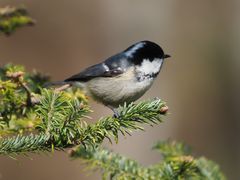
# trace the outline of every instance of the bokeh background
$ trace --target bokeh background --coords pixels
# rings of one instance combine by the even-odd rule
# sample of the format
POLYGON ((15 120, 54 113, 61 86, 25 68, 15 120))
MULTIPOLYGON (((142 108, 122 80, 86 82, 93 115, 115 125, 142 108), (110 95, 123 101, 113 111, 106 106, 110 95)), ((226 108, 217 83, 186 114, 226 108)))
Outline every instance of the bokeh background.
MULTIPOLYGON (((240 98, 239 73, 240 63, 239 59, 240 45, 240 0, 203 0, 199 1, 187 0, 147 0, 118 1, 114 0, 60 0, 37 0, 0 0, 0 6, 9 5, 25 5, 37 22, 36 27, 23 28, 19 30, 10 37, 0 36, 0 65, 10 62, 25 65, 28 70, 36 69, 51 76, 53 80, 61 80, 124 49, 133 43, 142 40, 151 40, 161 45, 167 54, 171 54, 172 58, 167 59, 160 75, 153 86, 142 99, 152 98, 157 96, 165 100, 170 108, 170 113, 163 124, 153 127, 146 127, 146 132, 134 132, 131 137, 121 138, 117 145, 106 144, 110 149, 137 160, 146 165, 156 162, 160 159, 159 154, 151 151, 152 144, 158 140, 170 138, 183 141, 192 146, 195 156, 203 155, 217 162, 229 179, 239 179, 240 157, 240 118, 239 114, 240 98)), ((0 157, 0 179, 9 180, 51 179, 53 180, 100 179, 99 173, 84 172, 80 160, 70 161, 63 151, 48 155, 31 155, 31 158, 20 157, 18 162, 6 157, 0 157)), ((96 119, 111 112, 101 105, 91 102, 94 112, 91 116, 96 119)))

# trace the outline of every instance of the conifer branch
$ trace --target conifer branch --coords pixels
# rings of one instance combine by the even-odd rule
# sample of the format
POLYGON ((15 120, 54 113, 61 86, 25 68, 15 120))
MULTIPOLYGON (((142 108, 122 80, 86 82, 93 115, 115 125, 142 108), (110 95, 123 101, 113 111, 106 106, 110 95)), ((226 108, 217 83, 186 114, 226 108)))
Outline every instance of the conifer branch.
POLYGON ((7 6, 5 7, 0 8, 0 34, 3 33, 6 35, 10 35, 11 34, 18 28, 24 26, 29 26, 35 24, 35 20, 28 16, 28 14, 27 10, 23 7, 16 8, 14 7, 7 6))
POLYGON ((167 107, 164 102, 159 99, 155 99, 151 101, 146 101, 135 104, 126 104, 119 108, 119 117, 117 118, 110 116, 102 118, 93 124, 89 124, 83 119, 90 111, 86 98, 79 90, 72 88, 62 92, 51 89, 41 89, 41 86, 48 80, 37 74, 30 74, 25 72, 23 67, 19 66, 8 65, 0 69, 0 121, 2 125, 2 129, 1 133, 4 137, 4 132, 7 134, 12 133, 11 138, 4 138, 0 139, 0 154, 13 154, 43 151, 50 151, 52 148, 59 149, 67 148, 81 144, 85 146, 90 146, 94 147, 102 143, 106 137, 111 143, 113 138, 117 143, 120 132, 123 135, 129 134, 134 130, 143 130, 142 124, 146 124, 153 125, 162 122, 162 117, 167 111, 167 107), (39 104, 29 103, 29 96, 31 95, 38 99, 39 104), (22 122, 29 122, 28 125, 22 122), (22 128, 18 129, 21 123, 22 128), (28 128, 30 122, 31 129, 28 128))
MULTIPOLYGON (((178 143, 173 141, 159 142, 154 145, 153 149, 158 150, 162 154, 163 160, 156 164, 145 167, 136 161, 102 148, 100 146, 104 139, 108 139, 111 143, 113 138, 117 142, 120 133, 125 136, 126 134, 130 135, 132 131, 145 129, 141 125, 147 124, 152 126, 161 122, 168 109, 165 103, 159 99, 144 101, 137 104, 126 104, 118 109, 119 117, 117 118, 110 116, 102 118, 93 124, 88 123, 84 119, 90 111, 86 96, 80 91, 71 87, 65 91, 61 92, 63 89, 52 90, 43 88, 44 83, 49 82, 49 78, 36 72, 32 73, 27 73, 22 66, 17 66, 9 64, 0 69, 0 155, 5 155, 12 156, 20 154, 27 155, 28 153, 47 152, 54 150, 65 150, 65 148, 74 147, 70 152, 71 158, 79 158, 83 159, 90 169, 101 169, 103 179, 115 179, 126 180, 130 179, 143 180, 147 179, 152 180, 158 179, 165 180, 178 180, 182 179, 187 180, 225 180, 224 176, 220 170, 219 166, 203 157, 197 158, 191 156, 189 148, 182 143, 178 143)), ((10 35, 19 27, 32 25, 36 22, 28 15, 26 8, 16 8, 8 6, 0 9, 0 34, 10 35)))
POLYGON ((124 157, 118 154, 113 153, 105 149, 89 147, 87 148, 80 146, 76 149, 70 152, 70 156, 73 158, 81 158, 85 161, 82 161, 87 164, 88 168, 93 170, 102 169, 103 171, 103 179, 114 179, 112 178, 119 179, 142 179, 146 178, 146 176, 147 172, 145 171, 143 166, 142 166, 137 162, 133 160, 124 157))
POLYGON ((195 158, 191 156, 189 148, 182 143, 178 143, 173 141, 159 142, 155 144, 153 148, 161 152, 163 160, 156 164, 146 167, 135 161, 101 148, 99 148, 104 139, 113 140, 118 141, 119 134, 127 135, 136 130, 143 130, 142 124, 147 124, 152 126, 161 122, 168 109, 165 103, 159 99, 144 101, 137 104, 132 103, 124 105, 118 108, 119 117, 108 116, 103 118, 92 124, 87 122, 86 116, 90 111, 86 97, 79 89, 70 88, 64 91, 60 91, 52 89, 42 89, 42 87, 49 79, 37 73, 26 73, 23 67, 19 66, 8 65, 0 69, 0 155, 7 155, 12 156, 20 154, 28 155, 28 153, 47 152, 54 150, 65 150, 66 148, 75 147, 71 152, 70 156, 76 158, 82 158, 91 168, 103 170, 103 179, 161 179, 166 180, 179 179, 216 180, 214 179, 224 180, 225 178, 216 164, 204 158, 195 158), (30 95, 38 100, 38 104, 28 103, 30 95))
POLYGON ((36 135, 32 134, 30 134, 26 136, 19 135, 15 137, 5 138, 7 139, 1 139, 0 142, 1 145, 0 152, 1 155, 16 155, 22 153, 24 154, 28 152, 35 153, 33 152, 50 151, 51 149, 51 144, 48 144, 49 138, 49 136, 44 134, 40 134, 36 135))
POLYGON ((119 118, 115 118, 111 116, 100 119, 96 124, 86 124, 86 122, 81 119, 89 111, 88 108, 77 99, 71 99, 66 92, 59 92, 43 89, 42 96, 39 106, 38 104, 36 110, 38 117, 43 121, 37 126, 37 130, 41 133, 37 136, 30 135, 30 139, 26 137, 29 135, 25 135, 9 138, 11 139, 4 139, 0 145, 0 154, 30 152, 32 152, 32 148, 27 149, 25 145, 30 144, 35 147, 39 144, 42 146, 34 150, 44 150, 52 146, 57 149, 71 147, 75 145, 83 144, 85 146, 95 146, 102 143, 105 138, 109 139, 113 137, 117 143, 119 133, 120 131, 123 135, 128 134, 133 130, 143 130, 143 127, 139 126, 139 124, 143 123, 152 125, 162 121, 161 108, 165 107, 165 103, 158 99, 151 101, 140 102, 139 104, 134 105, 133 103, 119 108, 119 118), (43 149, 42 144, 47 147, 43 149), (40 138, 43 137, 50 137, 48 138, 40 138), (42 141, 39 143, 39 138, 42 141), (43 139, 46 141, 43 143, 43 139))
POLYGON ((158 150, 162 153, 164 153, 164 157, 163 161, 156 164, 145 167, 136 161, 127 158, 116 153, 111 152, 108 150, 100 148, 85 148, 81 146, 75 149, 70 152, 70 156, 75 159, 79 158, 83 159, 88 168, 96 170, 102 170, 102 175, 103 179, 143 179, 143 180, 147 179, 152 180, 156 179, 167 180, 179 179, 190 180, 194 179, 199 180, 225 180, 225 178, 216 164, 203 158, 195 158, 190 155, 189 149, 184 144, 170 141, 161 142, 154 146, 154 149, 159 146, 158 150), (166 153, 170 149, 171 153, 166 153))
POLYGON ((160 141, 155 144, 152 148, 154 150, 155 150, 159 151, 164 159, 167 160, 169 158, 180 156, 187 156, 191 154, 191 150, 190 147, 183 143, 169 140, 165 141, 160 141))
POLYGON ((119 117, 117 118, 110 116, 101 119, 95 124, 89 125, 84 129, 83 134, 83 138, 80 139, 83 144, 88 144, 92 145, 101 143, 107 137, 111 142, 110 138, 113 137, 117 143, 119 132, 123 135, 130 134, 134 130, 143 130, 143 127, 139 124, 148 124, 152 126, 153 124, 157 124, 162 121, 163 112, 160 112, 162 108, 166 107, 165 103, 159 99, 156 99, 151 101, 143 101, 136 105, 132 103, 126 106, 126 104, 118 109, 119 117))

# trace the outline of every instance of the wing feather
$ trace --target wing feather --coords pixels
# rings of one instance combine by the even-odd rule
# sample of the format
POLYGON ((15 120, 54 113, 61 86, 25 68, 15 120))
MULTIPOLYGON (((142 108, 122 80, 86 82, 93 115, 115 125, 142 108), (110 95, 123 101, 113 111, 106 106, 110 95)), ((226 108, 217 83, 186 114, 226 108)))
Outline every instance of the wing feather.
POLYGON ((96 77, 112 77, 120 74, 124 72, 119 68, 111 68, 104 63, 100 63, 100 64, 93 65, 79 73, 70 77, 65 80, 66 82, 73 81, 80 81, 85 82, 90 80, 96 77))

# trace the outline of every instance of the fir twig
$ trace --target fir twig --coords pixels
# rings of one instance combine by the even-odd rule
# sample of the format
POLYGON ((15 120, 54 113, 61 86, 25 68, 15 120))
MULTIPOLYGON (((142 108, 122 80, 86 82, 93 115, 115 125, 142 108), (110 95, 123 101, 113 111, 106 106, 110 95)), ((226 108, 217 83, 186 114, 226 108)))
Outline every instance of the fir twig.
POLYGON ((101 148, 85 148, 81 146, 75 149, 70 152, 70 156, 75 159, 79 158, 83 159, 88 168, 93 169, 102 170, 102 175, 103 179, 116 179, 123 180, 127 179, 152 180, 158 179, 165 180, 194 180, 225 180, 225 178, 216 164, 203 158, 195 158, 190 155, 186 156, 182 154, 188 154, 189 152, 183 144, 181 143, 167 141, 159 143, 160 151, 163 150, 166 158, 164 158, 162 162, 146 167, 140 164, 136 161, 132 160, 120 155, 101 148), (166 156, 166 152, 170 149, 171 153, 166 156))
POLYGON ((0 154, 5 155, 12 155, 22 153, 31 152, 50 151, 50 144, 47 143, 49 139, 49 136, 44 134, 40 134, 36 135, 32 134, 27 135, 29 136, 23 136, 19 135, 19 136, 2 139, 0 141, 1 146, 0 150, 0 154))
MULTIPOLYGON (((42 121, 37 128, 40 133, 50 137, 45 141, 46 148, 50 148, 49 144, 56 148, 62 148, 71 147, 75 145, 83 144, 85 146, 95 146, 102 143, 105 138, 109 139, 113 137, 117 143, 119 132, 120 132, 124 135, 129 133, 133 130, 143 130, 143 126, 138 125, 143 123, 152 125, 162 121, 161 108, 165 107, 165 103, 158 99, 151 101, 145 101, 135 105, 132 103, 119 108, 119 118, 115 118, 110 116, 105 118, 100 119, 96 124, 88 124, 80 118, 84 117, 89 110, 87 106, 81 103, 80 99, 69 97, 67 92, 57 92, 53 90, 45 90, 42 91, 40 103, 37 107, 36 111, 38 116, 42 121)), ((21 135, 23 136, 12 137, 11 140, 7 139, 3 140, 4 147, 0 145, 0 153, 14 153, 31 152, 32 148, 27 149, 26 144, 31 144, 36 147, 39 143, 33 138, 27 138, 28 135, 21 135)), ((45 149, 41 147, 40 149, 45 149)))
POLYGON ((163 157, 162 161, 156 164, 145 167, 137 162, 99 147, 103 140, 107 139, 111 142, 112 137, 117 143, 119 134, 125 135, 137 130, 143 130, 143 124, 148 124, 152 126, 161 122, 168 109, 165 103, 159 99, 144 101, 137 104, 126 104, 118 109, 119 117, 117 118, 110 116, 105 117, 93 124, 89 124, 83 119, 90 110, 85 96, 79 90, 72 88, 62 92, 49 89, 41 89, 42 85, 48 80, 38 74, 29 74, 24 72, 24 68, 17 66, 8 65, 0 69, 0 135, 11 133, 9 137, 0 136, 0 154, 12 156, 19 154, 27 155, 27 153, 46 152, 53 150, 61 150, 75 146, 79 147, 71 151, 71 156, 76 158, 81 157, 91 168, 103 170, 103 179, 141 179, 182 180, 203 180, 207 179, 212 180, 224 180, 225 178, 216 164, 204 158, 195 158, 191 156, 189 148, 182 143, 178 143, 174 141, 159 142, 154 145, 154 149, 160 151, 163 157), (37 95, 39 103, 37 105, 25 103, 29 98, 30 93, 37 95))
POLYGON ((153 147, 154 150, 158 150, 160 152, 163 157, 163 158, 167 160, 168 158, 180 156, 186 156, 190 155, 191 151, 190 146, 189 148, 186 144, 174 141, 168 140, 166 141, 160 141, 156 143, 153 147))
POLYGON ((129 159, 118 154, 113 153, 105 149, 91 147, 87 148, 81 146, 75 150, 70 151, 70 156, 73 158, 80 158, 84 159, 84 161, 90 169, 103 169, 103 179, 108 179, 106 178, 114 179, 112 178, 119 179, 144 179, 146 176, 147 171, 143 169, 145 168, 137 162, 133 160, 129 159))
POLYGON ((35 20, 34 20, 28 16, 28 14, 27 10, 23 7, 16 8, 14 7, 7 6, 5 7, 0 8, 0 34, 1 32, 7 35, 9 35, 14 32, 17 28, 24 26, 27 26, 35 24, 35 20))
POLYGON ((162 122, 162 118, 163 114, 162 115, 161 109, 166 106, 164 102, 159 99, 157 99, 150 101, 144 101, 137 104, 132 103, 126 106, 126 104, 118 109, 119 117, 117 118, 110 116, 101 119, 95 124, 89 125, 83 129, 82 133, 83 137, 79 140, 84 144, 96 145, 96 143, 100 143, 106 138, 111 139, 109 138, 113 137, 117 143, 118 139, 119 131, 123 135, 130 134, 134 130, 143 130, 143 127, 139 124, 147 124, 152 125, 157 123, 162 122))

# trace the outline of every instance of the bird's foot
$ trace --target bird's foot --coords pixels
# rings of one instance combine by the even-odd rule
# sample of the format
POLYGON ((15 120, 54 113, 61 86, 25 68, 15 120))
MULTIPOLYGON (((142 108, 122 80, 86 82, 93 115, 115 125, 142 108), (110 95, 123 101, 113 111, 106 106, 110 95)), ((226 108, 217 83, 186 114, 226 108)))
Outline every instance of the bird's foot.
POLYGON ((114 118, 119 118, 120 116, 119 112, 115 109, 113 109, 114 114, 113 115, 114 118))
POLYGON ((113 118, 119 118, 120 116, 119 112, 117 111, 118 110, 109 105, 106 106, 112 110, 114 114, 113 113, 113 118))

